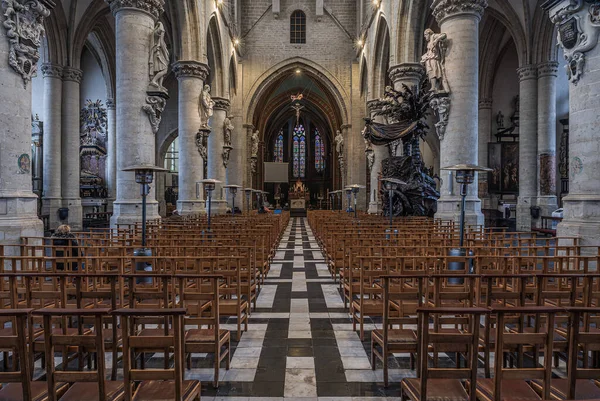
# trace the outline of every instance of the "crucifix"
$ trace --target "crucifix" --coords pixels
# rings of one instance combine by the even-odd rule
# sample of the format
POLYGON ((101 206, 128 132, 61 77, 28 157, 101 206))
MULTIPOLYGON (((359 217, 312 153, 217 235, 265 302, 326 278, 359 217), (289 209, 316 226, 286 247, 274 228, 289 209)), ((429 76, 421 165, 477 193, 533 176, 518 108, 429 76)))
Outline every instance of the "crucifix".
POLYGON ((304 106, 301 106, 299 103, 295 103, 291 108, 295 110, 296 118, 297 121, 296 126, 300 125, 299 124, 301 110, 304 109, 304 106))

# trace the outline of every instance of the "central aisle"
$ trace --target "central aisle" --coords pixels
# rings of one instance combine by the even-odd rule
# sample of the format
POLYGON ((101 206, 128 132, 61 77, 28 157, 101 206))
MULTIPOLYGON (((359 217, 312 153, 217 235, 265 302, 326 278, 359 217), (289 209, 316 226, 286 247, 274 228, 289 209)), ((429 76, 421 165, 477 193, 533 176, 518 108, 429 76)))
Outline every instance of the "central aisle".
MULTIPOLYGON (((407 369, 399 369, 397 362, 391 364, 389 389, 383 388, 381 367, 375 371, 371 370, 370 359, 370 337, 366 335, 364 343, 360 341, 358 334, 352 330, 351 318, 343 306, 338 284, 332 280, 319 247, 305 218, 293 218, 286 230, 265 283, 258 298, 257 310, 251 314, 249 331, 244 333, 239 343, 232 342, 232 369, 226 373, 218 390, 212 389, 207 377, 200 377, 203 381, 203 400, 291 399, 312 400, 355 400, 376 399, 399 400, 401 377, 414 376, 414 372, 407 369)), ((236 327, 234 317, 225 327, 232 330, 236 327)), ((365 326, 367 331, 374 327, 372 323, 365 326)), ((210 371, 201 368, 209 376, 210 371)))

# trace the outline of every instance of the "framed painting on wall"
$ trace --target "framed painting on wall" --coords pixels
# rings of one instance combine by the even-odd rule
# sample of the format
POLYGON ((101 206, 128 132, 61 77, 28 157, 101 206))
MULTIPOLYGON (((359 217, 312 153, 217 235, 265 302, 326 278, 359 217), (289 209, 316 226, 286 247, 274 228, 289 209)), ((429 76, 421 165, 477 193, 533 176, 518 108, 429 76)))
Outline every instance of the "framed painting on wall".
POLYGON ((489 167, 493 170, 489 173, 488 182, 488 187, 489 193, 504 194, 518 194, 519 186, 519 142, 497 142, 488 144, 488 159, 489 167))

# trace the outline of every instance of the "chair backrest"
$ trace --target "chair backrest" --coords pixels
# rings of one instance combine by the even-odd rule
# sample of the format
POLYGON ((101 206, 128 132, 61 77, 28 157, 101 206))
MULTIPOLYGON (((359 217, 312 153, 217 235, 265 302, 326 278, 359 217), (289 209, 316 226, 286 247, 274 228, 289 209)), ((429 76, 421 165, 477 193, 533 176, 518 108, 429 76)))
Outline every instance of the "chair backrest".
POLYGON ((123 374, 125 385, 125 401, 132 401, 132 383, 148 380, 166 380, 175 382, 175 400, 182 400, 183 374, 182 347, 183 335, 183 318, 186 313, 185 308, 143 309, 131 309, 127 308, 114 311, 114 314, 121 317, 121 323, 123 343, 123 374), (135 357, 135 349, 141 349, 145 351, 152 350, 159 352, 173 352, 174 362, 174 368, 144 370, 144 369, 132 369, 132 361, 135 357), (139 336, 135 329, 134 319, 139 318, 144 319, 162 317, 167 318, 172 326, 172 331, 166 330, 163 336, 139 336))
POLYGON ((389 329, 390 325, 399 325, 402 329, 404 325, 417 325, 417 333, 421 329, 418 319, 417 308, 422 308, 426 282, 428 278, 425 274, 420 274, 408 275, 403 274, 399 275, 391 275, 383 276, 384 286, 383 335, 384 343, 388 343, 389 329), (390 313, 391 308, 398 311, 398 314, 390 313))
MULTIPOLYGON (((469 380, 470 390, 470 401, 476 401, 476 389, 478 354, 480 319, 482 315, 489 313, 489 309, 476 307, 467 308, 461 307, 451 307, 435 308, 428 307, 417 309, 421 326, 420 334, 421 338, 419 349, 420 362, 419 367, 419 377, 421 384, 421 399, 427 400, 428 379, 450 379, 469 380), (429 349, 430 345, 435 350, 443 352, 462 352, 467 348, 467 367, 463 368, 455 367, 447 368, 429 367, 429 349), (443 320, 449 316, 454 317, 458 316, 469 319, 465 330, 458 332, 439 332, 437 324, 430 327, 430 317, 434 320, 443 320)), ((435 352, 434 358, 439 357, 439 353, 435 352)))
POLYGON ((42 317, 43 321, 45 352, 46 373, 48 388, 48 401, 57 401, 55 384, 62 382, 69 383, 98 381, 99 399, 106 399, 105 376, 105 366, 104 343, 102 325, 102 319, 110 313, 109 308, 83 309, 68 309, 43 308, 33 311, 33 315, 42 317), (80 349, 91 349, 95 351, 97 371, 65 371, 68 364, 63 357, 63 370, 57 372, 55 364, 55 347, 76 347, 80 349), (85 317, 94 318, 93 334, 83 334, 81 328, 77 335, 57 334, 53 332, 52 318, 64 318, 67 317, 76 317, 81 321, 85 317))
POLYGON ((32 398, 31 389, 31 376, 30 365, 28 359, 28 351, 26 341, 26 329, 27 321, 32 309, 0 309, 0 318, 11 320, 12 326, 12 333, 9 335, 0 336, 0 349, 13 351, 13 369, 9 372, 0 372, 0 383, 22 383, 23 400, 28 400, 32 398), (18 361, 15 357, 18 357, 18 361))
POLYGON ((542 380, 543 392, 542 399, 550 399, 550 381, 552 373, 552 359, 554 335, 554 319, 556 313, 565 309, 563 308, 540 306, 532 306, 528 307, 494 307, 490 309, 497 317, 494 380, 494 399, 501 400, 502 380, 542 380), (535 368, 524 368, 520 366, 513 368, 504 368, 503 364, 504 360, 503 356, 505 351, 513 351, 524 346, 530 346, 536 349, 544 348, 544 363, 542 367, 538 367, 538 361, 534 360, 535 368), (521 315, 520 321, 529 320, 524 318, 534 317, 535 325, 534 330, 527 331, 523 325, 511 325, 507 328, 506 315, 521 315), (546 323, 546 327, 542 327, 541 323, 542 319, 546 323))
POLYGON ((575 399, 575 393, 576 381, 579 379, 598 379, 600 376, 600 368, 596 366, 592 368, 589 367, 589 354, 600 352, 600 346, 599 335, 597 331, 592 331, 593 329, 597 330, 600 324, 600 307, 570 307, 566 309, 571 314, 571 321, 569 327, 569 349, 567 371, 569 386, 567 396, 568 399, 575 399), (579 353, 580 348, 583 352, 583 368, 578 367, 579 353))
POLYGON ((195 274, 183 275, 181 274, 176 276, 177 282, 178 302, 177 306, 186 309, 186 316, 184 319, 185 326, 194 325, 200 328, 205 325, 214 327, 215 335, 215 339, 218 343, 219 327, 219 288, 220 280, 224 277, 217 275, 209 275, 195 274))

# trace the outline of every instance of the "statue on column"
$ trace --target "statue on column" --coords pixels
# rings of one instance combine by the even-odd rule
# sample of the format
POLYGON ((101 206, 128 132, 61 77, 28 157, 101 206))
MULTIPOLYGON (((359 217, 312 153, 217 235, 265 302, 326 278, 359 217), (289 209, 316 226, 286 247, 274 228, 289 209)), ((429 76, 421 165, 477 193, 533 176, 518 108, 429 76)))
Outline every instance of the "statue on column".
POLYGON ((150 82, 150 86, 155 87, 162 91, 166 91, 163 85, 164 79, 168 72, 169 58, 169 52, 165 40, 165 30, 163 25, 161 22, 157 22, 152 37, 152 46, 149 60, 150 82))
POLYGON ((427 42, 427 51, 422 57, 421 62, 424 66, 431 86, 430 90, 434 93, 450 93, 450 88, 446 77, 445 68, 445 59, 447 35, 444 33, 436 34, 430 29, 426 29, 424 35, 427 42))
POLYGON ((202 128, 211 129, 208 123, 209 119, 213 116, 215 103, 212 99, 210 93, 211 89, 210 85, 205 85, 201 94, 200 101, 200 105, 199 110, 201 118, 202 128))
POLYGON ((344 139, 342 134, 340 130, 336 130, 336 135, 334 139, 336 146, 336 151, 338 155, 338 157, 342 157, 343 156, 344 146, 344 139))
POLYGON ((251 156, 255 158, 258 157, 259 143, 259 131, 257 130, 252 133, 251 138, 251 156))
POLYGON ((231 145, 231 141, 232 133, 235 127, 233 125, 231 120, 234 118, 232 117, 227 116, 224 120, 224 144, 227 145, 231 145))

